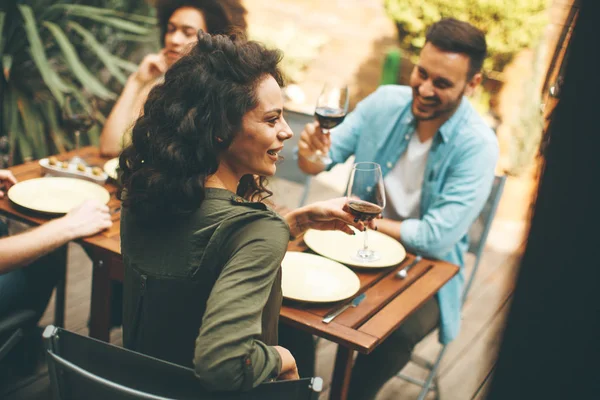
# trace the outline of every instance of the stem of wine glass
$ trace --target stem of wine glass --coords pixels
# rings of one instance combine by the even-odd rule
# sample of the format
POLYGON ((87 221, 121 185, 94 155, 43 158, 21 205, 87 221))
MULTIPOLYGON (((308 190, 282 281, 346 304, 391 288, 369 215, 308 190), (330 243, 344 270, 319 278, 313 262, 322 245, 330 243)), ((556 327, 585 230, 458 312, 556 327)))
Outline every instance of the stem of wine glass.
POLYGON ((368 254, 369 249, 368 244, 368 228, 365 228, 363 242, 363 251, 366 253, 364 254, 368 254))
POLYGON ((81 131, 77 130, 75 132, 75 156, 79 156, 80 138, 80 132, 81 131))

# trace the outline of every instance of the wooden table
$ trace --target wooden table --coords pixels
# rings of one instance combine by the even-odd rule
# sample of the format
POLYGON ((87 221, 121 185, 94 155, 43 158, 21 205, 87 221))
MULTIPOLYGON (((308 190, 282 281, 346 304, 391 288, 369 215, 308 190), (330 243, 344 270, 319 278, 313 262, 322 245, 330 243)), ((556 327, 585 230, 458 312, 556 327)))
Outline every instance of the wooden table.
MULTIPOLYGON (((352 368, 353 352, 369 353, 377 346, 423 304, 434 296, 440 288, 458 272, 459 267, 445 262, 423 259, 409 271, 407 278, 402 280, 395 277, 395 273, 415 257, 409 254, 402 264, 389 268, 372 270, 355 270, 361 282, 360 293, 367 293, 366 299, 356 308, 349 308, 328 325, 321 321, 324 315, 340 306, 344 302, 318 306, 289 302, 285 302, 281 310, 281 320, 295 327, 339 344, 330 394, 330 399, 346 399, 352 368)), ((85 247, 93 262, 93 274, 90 319, 90 336, 105 341, 109 341, 111 281, 123 281, 123 268, 120 252, 120 201, 115 197, 117 188, 113 183, 107 183, 105 187, 112 193, 108 208, 116 211, 113 215, 113 225, 110 229, 92 237, 81 239, 77 241, 85 247)), ((33 224, 43 223, 48 217, 35 215, 17 208, 6 199, 1 199, 0 204, 0 213, 33 224)), ((10 168, 19 181, 40 177, 42 170, 36 161, 10 168)), ((108 159, 99 156, 98 150, 91 146, 80 150, 80 156, 92 165, 102 166, 108 159)), ((305 243, 300 239, 288 246, 290 250, 306 250, 305 243)), ((72 153, 56 156, 61 160, 72 158, 72 153)))

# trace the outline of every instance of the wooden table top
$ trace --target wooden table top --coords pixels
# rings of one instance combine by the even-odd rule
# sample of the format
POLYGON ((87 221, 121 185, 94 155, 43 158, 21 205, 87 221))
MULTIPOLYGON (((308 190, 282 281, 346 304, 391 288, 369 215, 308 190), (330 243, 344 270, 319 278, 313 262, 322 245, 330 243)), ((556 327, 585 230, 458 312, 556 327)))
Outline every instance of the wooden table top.
MULTIPOLYGON (((299 328, 363 353, 369 353, 404 321, 413 312, 436 294, 439 289, 459 271, 458 267, 447 262, 423 259, 410 270, 406 279, 402 280, 395 277, 395 272, 414 259, 414 255, 408 254, 406 259, 397 266, 374 270, 366 270, 354 269, 360 279, 361 287, 359 293, 366 293, 366 299, 362 301, 358 307, 348 309, 328 324, 323 323, 322 319, 327 313, 340 307, 345 302, 315 305, 285 300, 280 314, 283 321, 299 328)), ((91 237, 80 239, 81 243, 110 254, 116 260, 120 260, 120 201, 116 198, 117 186, 109 181, 105 186, 111 195, 108 205, 111 210, 117 210, 113 215, 113 226, 109 229, 91 237)), ((0 200, 0 212, 31 224, 41 224, 51 217, 22 210, 5 198, 0 200)), ((10 168, 16 178, 20 181, 41 177, 43 171, 36 160, 10 168)), ((79 154, 88 164, 102 167, 109 158, 101 157, 97 148, 87 147, 80 149, 79 154)), ((300 237, 294 242, 290 243, 289 250, 302 251, 308 249, 300 237)), ((60 160, 68 160, 73 156, 73 152, 56 156, 60 160)), ((111 274, 113 279, 122 279, 122 271, 111 274)))
MULTIPOLYGON (((112 216, 113 224, 111 228, 96 235, 78 240, 78 242, 100 248, 120 256, 120 206, 121 202, 116 198, 117 186, 109 180, 104 186, 109 192, 111 196, 108 205, 110 210, 114 212, 112 216)), ((29 224, 39 225, 51 219, 51 216, 40 214, 25 210, 9 201, 6 195, 4 199, 0 199, 0 212, 29 224)), ((37 160, 19 165, 9 168, 18 181, 22 181, 42 177, 42 169, 37 160)), ((79 156, 85 160, 89 165, 102 167, 110 158, 100 156, 98 148, 92 147, 84 147, 79 150, 79 156)), ((55 156, 61 161, 65 161, 71 159, 75 154, 73 151, 55 156)))

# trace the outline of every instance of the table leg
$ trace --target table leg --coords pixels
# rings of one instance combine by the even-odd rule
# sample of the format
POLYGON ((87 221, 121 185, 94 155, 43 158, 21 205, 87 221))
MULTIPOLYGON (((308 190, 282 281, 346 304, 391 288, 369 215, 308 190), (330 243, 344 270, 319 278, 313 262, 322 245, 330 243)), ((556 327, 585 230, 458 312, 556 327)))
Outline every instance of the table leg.
POLYGON ((90 337, 109 342, 110 338, 109 332, 110 330, 110 312, 111 290, 111 284, 109 276, 109 266, 107 262, 100 257, 93 257, 93 268, 92 291, 90 313, 90 320, 89 324, 90 328, 89 335, 90 337))
POLYGON ((67 274, 68 248, 68 244, 55 251, 55 259, 60 268, 60 277, 57 283, 56 288, 55 306, 54 325, 58 327, 65 327, 65 306, 67 274))
POLYGON ((347 399, 351 376, 352 371, 354 350, 338 345, 336 357, 329 398, 331 400, 345 400, 347 399))

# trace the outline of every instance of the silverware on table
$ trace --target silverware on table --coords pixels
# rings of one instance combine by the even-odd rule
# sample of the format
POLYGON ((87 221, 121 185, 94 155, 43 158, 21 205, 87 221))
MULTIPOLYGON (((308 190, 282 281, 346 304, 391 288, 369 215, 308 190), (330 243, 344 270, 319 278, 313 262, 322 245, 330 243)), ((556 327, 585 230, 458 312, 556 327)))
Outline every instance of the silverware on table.
POLYGON ((409 264, 399 271, 397 272, 396 276, 401 279, 405 279, 409 270, 410 269, 419 262, 421 261, 422 257, 418 254, 413 261, 409 264))
POLYGON ((322 322, 326 323, 330 323, 332 320, 343 312, 350 307, 355 307, 359 305, 366 297, 366 293, 362 293, 362 294, 353 299, 352 302, 351 302, 328 314, 323 318, 322 322))

